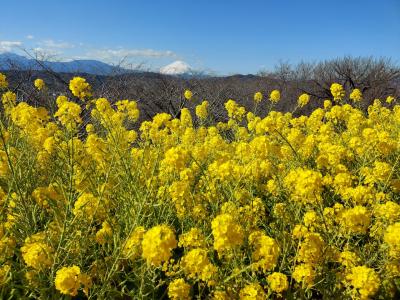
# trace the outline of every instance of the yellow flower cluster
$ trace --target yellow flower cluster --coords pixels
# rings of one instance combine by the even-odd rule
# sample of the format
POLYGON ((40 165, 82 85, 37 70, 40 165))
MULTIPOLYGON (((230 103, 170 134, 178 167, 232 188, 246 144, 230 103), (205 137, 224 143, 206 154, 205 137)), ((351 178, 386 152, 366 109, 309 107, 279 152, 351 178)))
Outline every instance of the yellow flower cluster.
POLYGON ((61 293, 66 295, 75 296, 78 294, 78 291, 83 284, 83 290, 86 295, 88 294, 88 291, 92 284, 89 276, 81 273, 80 268, 75 265, 70 267, 63 267, 56 272, 55 282, 55 286, 57 290, 61 293))
POLYGON ((398 204, 392 201, 388 201, 383 204, 379 204, 375 206, 374 213, 376 217, 384 218, 387 222, 392 223, 396 221, 400 220, 400 204, 398 204))
POLYGON ((279 101, 281 97, 280 91, 278 90, 274 90, 270 93, 270 97, 269 98, 271 102, 275 103, 279 102, 279 101))
POLYGON ((316 203, 321 200, 321 194, 323 186, 323 179, 321 174, 317 171, 302 168, 298 168, 290 171, 288 175, 284 179, 284 183, 286 188, 291 192, 293 200, 304 204, 311 203, 316 203))
POLYGON ((11 110, 16 104, 17 95, 13 92, 12 91, 8 91, 2 95, 2 103, 6 114, 9 114, 11 110))
POLYGON ((362 94, 360 90, 358 89, 354 89, 349 96, 349 98, 355 102, 360 102, 362 99, 362 94))
POLYGON ((225 108, 227 111, 229 117, 235 120, 241 121, 246 111, 244 107, 238 105, 234 100, 230 99, 225 104, 225 108))
MULTIPOLYGON (((249 108, 231 99, 226 102, 224 116, 215 123, 211 102, 197 102, 192 93, 183 95, 194 103, 181 102, 184 106, 176 118, 167 113, 160 113, 138 125, 140 101, 92 98, 89 84, 83 78, 71 80, 71 91, 76 97, 87 100, 84 104, 62 95, 57 98, 54 114, 45 108, 31 106, 13 92, 1 89, 2 108, 0 117, 0 284, 3 296, 27 295, 46 299, 51 292, 55 298, 68 297, 103 299, 121 298, 222 299, 314 298, 397 299, 400 274, 400 143, 400 108, 393 97, 389 103, 376 99, 367 108, 357 102, 369 100, 355 89, 346 99, 344 89, 340 84, 332 84, 332 99, 313 104, 316 108, 308 115, 295 116, 291 113, 269 111, 264 115, 256 113, 264 97, 261 93, 255 93, 249 108)), ((304 93, 297 100, 298 108, 317 100, 304 93)), ((280 101, 280 92, 276 89, 269 96, 272 102, 280 101)))
POLYGON ((102 225, 101 229, 98 230, 95 237, 97 243, 98 243, 101 245, 103 245, 110 241, 112 237, 112 232, 113 234, 112 228, 108 222, 106 221, 105 220, 102 224, 102 225))
POLYGON ((56 128, 55 124, 48 123, 49 119, 50 118, 46 109, 42 108, 35 108, 31 106, 24 102, 20 102, 17 106, 12 107, 9 111, 10 116, 14 124, 20 128, 24 132, 26 137, 30 142, 35 149, 40 149, 46 139, 50 137, 54 132, 56 128))
POLYGON ((185 90, 184 95, 185 99, 190 101, 192 98, 193 97, 193 93, 189 90, 185 90))
POLYGON ((32 196, 35 200, 39 206, 46 208, 50 208, 50 203, 51 201, 53 205, 56 205, 64 200, 63 196, 59 193, 54 185, 50 185, 46 187, 38 187, 32 192, 32 196))
POLYGON ((170 299, 177 300, 183 300, 190 299, 190 285, 180 278, 181 279, 176 279, 169 284, 168 289, 168 295, 170 299))
POLYGON ((396 223, 388 226, 384 236, 384 240, 387 244, 389 247, 389 255, 395 258, 400 259, 400 223, 396 223))
POLYGON ((39 78, 34 81, 34 85, 40 92, 45 86, 45 82, 43 81, 44 80, 39 78))
POLYGON ((357 255, 357 254, 351 251, 345 250, 339 254, 338 262, 345 266, 346 267, 351 267, 355 266, 360 262, 360 258, 357 255))
POLYGON ((263 94, 260 92, 256 92, 254 95, 254 100, 256 103, 260 103, 263 99, 263 94))
POLYGON ((288 289, 289 285, 288 280, 286 275, 278 272, 275 272, 273 273, 267 277, 267 280, 272 291, 276 292, 276 293, 280 294, 286 290, 288 289))
POLYGON ((208 115, 208 111, 209 103, 208 101, 204 100, 200 105, 196 106, 195 112, 197 117, 201 120, 205 120, 206 119, 208 115))
POLYGON ((207 282, 209 284, 213 284, 212 278, 217 271, 217 268, 211 264, 207 256, 207 251, 200 248, 195 249, 191 250, 183 257, 181 261, 181 265, 182 269, 188 277, 188 278, 197 279, 207 282))
POLYGON ((92 95, 91 91, 91 87, 88 82, 87 84, 86 79, 85 79, 81 77, 75 77, 70 80, 69 87, 70 90, 74 96, 82 100, 91 96, 92 95))
POLYGON ((145 231, 145 228, 142 226, 140 226, 135 228, 129 237, 126 241, 123 247, 123 253, 126 258, 133 260, 140 256, 142 252, 142 248, 141 245, 145 231))
POLYGON ((225 213, 217 216, 213 219, 211 223, 212 233, 214 237, 214 249, 218 251, 219 254, 222 254, 223 252, 231 249, 242 244, 244 236, 243 228, 237 222, 232 215, 225 213))
POLYGON ((64 96, 58 96, 56 103, 57 101, 58 110, 55 114, 54 116, 58 118, 58 119, 62 125, 69 129, 75 129, 82 121, 80 114, 81 114, 81 107, 77 104, 73 102, 68 101, 68 99, 64 96))
POLYGON ((181 247, 190 248, 201 248, 205 246, 206 246, 205 239, 204 235, 203 234, 200 229, 196 228, 191 228, 188 232, 184 233, 179 236, 179 241, 178 245, 181 247))
POLYGON ((363 206, 355 206, 354 208, 350 208, 342 211, 340 218, 340 222, 342 226, 343 231, 346 231, 350 233, 358 233, 362 234, 367 232, 369 226, 371 221, 371 215, 367 208, 363 206))
POLYGON ((317 264, 323 259, 324 249, 325 244, 321 236, 317 233, 306 233, 304 240, 300 243, 300 247, 297 259, 302 262, 312 264, 317 264))
POLYGON ((6 75, 2 74, 1 72, 0 75, 0 90, 2 89, 6 89, 8 87, 8 83, 6 75))
POLYGON ((266 294, 262 287, 262 286, 257 283, 247 284, 240 292, 239 297, 240 300, 262 300, 266 299, 266 294))
POLYGON ((149 265, 160 266, 164 262, 169 260, 172 255, 171 251, 176 248, 177 244, 174 231, 170 227, 166 225, 157 225, 146 232, 143 237, 142 244, 142 255, 149 265))
POLYGON ((0 267, 0 287, 7 283, 11 269, 11 267, 9 265, 5 264, 0 267))
POLYGON ((304 286, 306 287, 310 287, 314 284, 314 280, 317 275, 317 274, 314 268, 311 264, 299 264, 301 265, 297 265, 292 273, 292 276, 296 282, 300 283, 304 286))
POLYGON ((48 268, 52 266, 53 262, 53 255, 54 249, 45 242, 45 238, 44 233, 38 233, 26 239, 24 245, 21 249, 22 256, 27 266, 39 270, 43 268, 48 268))
POLYGON ((259 231, 257 231, 250 234, 249 239, 249 243, 254 247, 254 251, 252 257, 254 261, 253 265, 255 269, 259 268, 265 272, 272 270, 276 266, 280 252, 279 247, 275 240, 270 237, 259 231))
POLYGON ((331 94, 333 95, 333 99, 336 101, 339 101, 343 99, 345 95, 345 91, 342 85, 338 83, 333 83, 330 88, 331 94))
POLYGON ((380 280, 378 276, 374 270, 365 266, 358 266, 352 268, 350 272, 346 277, 346 279, 355 291, 355 295, 361 299, 370 299, 370 297, 374 296, 378 290, 380 286, 380 280))
MULTIPOLYGON (((0 262, 3 263, 13 256, 16 245, 16 242, 14 238, 7 235, 6 228, 7 224, 2 224, 0 227, 0 262)), ((11 215, 8 219, 10 223, 9 224, 13 221, 12 217, 11 215)))
POLYGON ((298 105, 301 107, 303 107, 309 103, 310 99, 310 95, 309 95, 305 93, 303 93, 303 94, 299 96, 298 101, 298 105))
POLYGON ((95 197, 92 193, 84 193, 75 201, 74 206, 73 213, 78 217, 84 218, 88 218, 90 221, 94 218, 102 220, 106 217, 106 207, 102 202, 101 204, 100 198, 95 197))
POLYGON ((396 100, 393 96, 389 96, 386 98, 386 102, 390 104, 396 100))

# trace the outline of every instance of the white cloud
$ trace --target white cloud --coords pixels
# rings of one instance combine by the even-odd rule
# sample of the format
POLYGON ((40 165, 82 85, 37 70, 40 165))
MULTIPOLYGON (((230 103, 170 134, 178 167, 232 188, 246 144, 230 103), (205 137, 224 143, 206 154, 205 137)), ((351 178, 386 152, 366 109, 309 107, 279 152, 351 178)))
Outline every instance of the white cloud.
POLYGON ((89 57, 93 59, 97 59, 107 61, 113 61, 113 62, 134 57, 157 58, 172 57, 176 57, 176 54, 171 51, 161 51, 150 49, 130 49, 121 48, 117 49, 98 49, 90 50, 86 53, 85 57, 89 57))
MULTIPOLYGON (((126 48, 121 46, 116 46, 112 48, 100 48, 81 42, 72 43, 60 40, 49 39, 43 40, 38 40, 32 35, 28 35, 24 37, 29 40, 33 40, 33 43, 27 41, 28 44, 33 45, 29 49, 33 55, 41 59, 61 61, 82 60, 99 60, 111 64, 118 64, 127 68, 138 68, 142 67, 146 64, 157 61, 157 66, 154 70, 159 68, 160 64, 168 59, 178 59, 178 55, 172 51, 167 50, 143 49, 126 48)), ((175 74, 186 73, 192 71, 191 67, 186 63, 178 60, 173 63, 160 69, 161 72, 167 74, 175 74)), ((0 52, 15 52, 23 49, 26 45, 20 41, 0 41, 0 52)))
POLYGON ((51 39, 47 39, 49 40, 44 40, 38 43, 38 45, 44 48, 49 49, 68 49, 76 47, 74 46, 76 45, 67 42, 59 41, 55 41, 51 39))
POLYGON ((40 57, 40 59, 56 59, 54 58, 61 59, 57 56, 62 56, 64 55, 64 51, 67 51, 75 47, 75 45, 71 43, 62 41, 55 41, 51 39, 47 39, 49 40, 42 40, 35 43, 35 47, 31 49, 33 52, 35 56, 40 57))
POLYGON ((22 42, 18 41, 0 41, 0 52, 9 52, 13 50, 22 46, 22 42))
POLYGON ((59 51, 54 49, 47 49, 40 47, 36 47, 32 49, 35 55, 42 58, 47 58, 50 56, 57 56, 63 53, 59 51))
POLYGON ((160 68, 160 73, 170 75, 174 75, 188 73, 192 71, 192 68, 185 62, 179 60, 160 68))

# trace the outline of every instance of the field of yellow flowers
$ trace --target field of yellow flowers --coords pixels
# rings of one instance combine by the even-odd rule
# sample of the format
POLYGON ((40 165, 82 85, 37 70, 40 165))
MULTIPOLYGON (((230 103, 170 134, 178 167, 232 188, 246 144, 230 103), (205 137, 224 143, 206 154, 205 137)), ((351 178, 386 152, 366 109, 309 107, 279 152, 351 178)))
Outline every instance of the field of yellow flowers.
MULTIPOLYGON (((0 299, 38 298, 43 299, 77 298, 109 299, 400 299, 400 107, 392 96, 382 100, 376 99, 366 112, 359 108, 363 93, 356 89, 347 94, 341 84, 333 83, 331 87, 332 99, 326 100, 308 116, 293 117, 292 113, 273 111, 274 103, 281 101, 280 91, 274 89, 267 98, 261 92, 254 93, 254 109, 248 112, 234 100, 228 100, 225 105, 229 121, 214 123, 210 120, 208 101, 199 102, 192 116, 188 108, 182 108, 179 119, 163 112, 135 126, 139 116, 137 102, 128 100, 112 102, 104 98, 94 99, 89 84, 81 77, 72 78, 69 88, 74 97, 58 96, 54 112, 19 101, 14 93, 7 90, 7 78, 0 73, 0 86, 2 102, 0 132, 0 299), (271 106, 267 116, 257 116, 256 109, 262 105, 271 106)), ((298 108, 307 105, 312 98, 304 93, 298 100, 298 108)), ((187 102, 196 103, 197 96, 188 90, 183 93, 187 102)), ((45 92, 46 84, 38 78, 34 83, 39 92, 45 92)))

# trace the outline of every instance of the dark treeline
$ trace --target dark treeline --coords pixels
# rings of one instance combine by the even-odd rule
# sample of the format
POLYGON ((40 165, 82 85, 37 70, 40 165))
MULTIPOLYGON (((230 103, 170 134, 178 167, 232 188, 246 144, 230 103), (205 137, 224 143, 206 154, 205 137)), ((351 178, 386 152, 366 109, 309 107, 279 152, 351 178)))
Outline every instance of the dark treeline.
POLYGON ((259 106, 258 111, 260 115, 265 114, 268 107, 267 100, 269 93, 275 89, 281 90, 281 101, 273 108, 279 111, 293 111, 297 104, 298 96, 303 93, 311 94, 311 101, 306 107, 296 110, 296 114, 307 114, 317 107, 321 107, 323 100, 332 98, 329 88, 332 82, 341 83, 345 88, 348 96, 352 89, 358 88, 362 91, 364 100, 362 104, 365 108, 376 98, 383 100, 390 94, 399 100, 400 94, 400 67, 389 59, 363 58, 345 57, 316 63, 302 63, 295 65, 284 63, 278 64, 273 71, 262 71, 255 75, 236 75, 224 77, 209 77, 205 76, 187 77, 177 77, 148 72, 139 72, 127 74, 118 74, 111 76, 99 76, 87 74, 56 73, 51 70, 36 71, 32 70, 22 70, 4 71, 10 83, 10 88, 18 94, 19 98, 33 105, 42 105, 54 108, 54 103, 49 103, 59 94, 71 95, 68 89, 68 82, 74 76, 84 76, 92 86, 95 97, 104 97, 110 100, 132 99, 137 101, 140 107, 142 120, 148 119, 160 112, 167 112, 176 117, 179 113, 180 104, 183 100, 183 93, 185 89, 190 89, 194 94, 193 101, 188 104, 189 108, 193 108, 203 100, 209 100, 211 115, 218 120, 224 120, 226 116, 223 105, 228 99, 233 99, 251 111, 254 105, 253 100, 254 93, 259 91, 263 93, 265 99, 259 106), (34 89, 33 82, 36 78, 44 79, 48 88, 47 95, 34 89))

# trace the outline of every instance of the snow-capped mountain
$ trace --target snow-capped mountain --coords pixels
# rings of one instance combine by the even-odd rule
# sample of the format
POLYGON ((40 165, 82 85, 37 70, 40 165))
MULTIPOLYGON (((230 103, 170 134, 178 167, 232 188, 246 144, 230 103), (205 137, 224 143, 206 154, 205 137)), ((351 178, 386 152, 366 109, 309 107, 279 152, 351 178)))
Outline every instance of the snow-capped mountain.
POLYGON ((165 66, 159 69, 161 74, 172 75, 177 75, 188 74, 192 73, 192 68, 186 63, 182 61, 178 60, 165 66))
POLYGON ((159 73, 166 75, 176 76, 185 78, 189 78, 194 77, 199 78, 212 76, 213 72, 209 70, 198 70, 193 68, 188 64, 183 61, 180 60, 173 62, 161 68, 160 67, 159 73))

